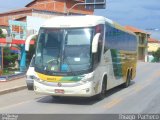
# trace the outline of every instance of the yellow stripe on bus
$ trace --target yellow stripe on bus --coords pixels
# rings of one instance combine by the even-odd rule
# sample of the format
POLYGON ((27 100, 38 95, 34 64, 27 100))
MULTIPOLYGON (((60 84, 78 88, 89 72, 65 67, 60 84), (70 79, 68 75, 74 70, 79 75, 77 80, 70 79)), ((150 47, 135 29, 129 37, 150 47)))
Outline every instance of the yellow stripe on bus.
POLYGON ((46 75, 39 73, 36 72, 39 78, 42 80, 50 82, 58 82, 64 77, 60 76, 52 76, 46 75))

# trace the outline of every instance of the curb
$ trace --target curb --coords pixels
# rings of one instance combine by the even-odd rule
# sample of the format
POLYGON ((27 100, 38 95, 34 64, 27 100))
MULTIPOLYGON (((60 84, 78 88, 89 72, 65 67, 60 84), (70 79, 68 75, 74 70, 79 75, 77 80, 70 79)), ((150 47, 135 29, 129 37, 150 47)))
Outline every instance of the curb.
POLYGON ((18 79, 25 77, 25 74, 23 73, 19 73, 21 74, 16 74, 5 76, 0 76, 0 82, 5 82, 13 80, 18 79))
POLYGON ((4 95, 5 94, 19 91, 27 88, 27 86, 25 84, 24 86, 20 86, 13 88, 8 89, 0 91, 0 95, 4 95))

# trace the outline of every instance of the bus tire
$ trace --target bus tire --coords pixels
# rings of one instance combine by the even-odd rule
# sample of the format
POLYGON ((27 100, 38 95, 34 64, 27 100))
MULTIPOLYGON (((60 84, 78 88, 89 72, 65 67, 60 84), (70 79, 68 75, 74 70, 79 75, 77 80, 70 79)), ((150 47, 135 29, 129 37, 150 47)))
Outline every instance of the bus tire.
POLYGON ((128 69, 126 81, 123 85, 124 88, 128 88, 126 87, 130 86, 131 80, 131 73, 128 69))
POLYGON ((34 90, 34 86, 32 82, 32 85, 31 83, 27 83, 27 89, 33 91, 34 90))
POLYGON ((103 80, 102 87, 101 86, 101 91, 97 96, 97 100, 101 100, 105 98, 106 96, 106 91, 107 81, 107 77, 105 76, 103 80))
POLYGON ((52 96, 53 99, 57 100, 61 99, 61 96, 52 96))

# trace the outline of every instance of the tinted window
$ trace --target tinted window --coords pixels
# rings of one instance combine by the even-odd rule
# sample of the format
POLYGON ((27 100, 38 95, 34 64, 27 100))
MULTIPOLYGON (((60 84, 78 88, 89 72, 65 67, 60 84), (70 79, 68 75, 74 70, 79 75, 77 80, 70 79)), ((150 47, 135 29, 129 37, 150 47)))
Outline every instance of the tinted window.
POLYGON ((137 48, 137 41, 136 36, 133 35, 128 33, 115 28, 112 26, 108 24, 106 24, 105 42, 105 49, 116 49, 120 50, 135 51, 137 48))

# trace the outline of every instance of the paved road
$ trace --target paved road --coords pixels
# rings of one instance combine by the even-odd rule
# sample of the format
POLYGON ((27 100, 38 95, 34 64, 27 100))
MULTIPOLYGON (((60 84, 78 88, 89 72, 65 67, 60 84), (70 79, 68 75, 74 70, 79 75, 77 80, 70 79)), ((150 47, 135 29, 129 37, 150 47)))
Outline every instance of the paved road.
POLYGON ((92 99, 80 98, 65 98, 58 100, 53 99, 51 96, 37 95, 33 92, 32 91, 24 90, 17 92, 12 93, 3 95, 0 96, 0 113, 56 113, 72 113, 70 114, 83 113, 88 114, 95 113, 103 113, 101 114, 110 113, 160 113, 160 64, 156 63, 139 63, 138 65, 136 78, 132 81, 131 86, 127 88, 117 87, 109 91, 108 92, 107 96, 104 100, 100 101, 90 100, 92 99))

